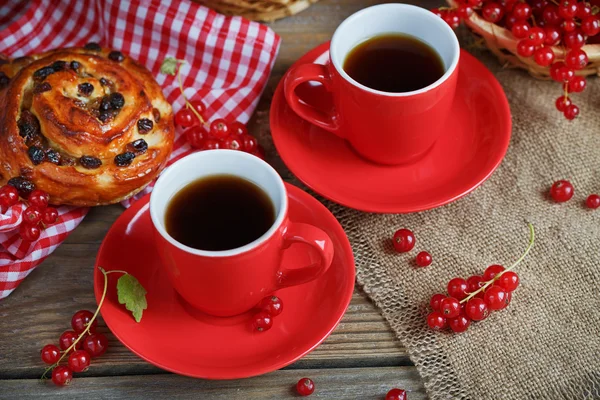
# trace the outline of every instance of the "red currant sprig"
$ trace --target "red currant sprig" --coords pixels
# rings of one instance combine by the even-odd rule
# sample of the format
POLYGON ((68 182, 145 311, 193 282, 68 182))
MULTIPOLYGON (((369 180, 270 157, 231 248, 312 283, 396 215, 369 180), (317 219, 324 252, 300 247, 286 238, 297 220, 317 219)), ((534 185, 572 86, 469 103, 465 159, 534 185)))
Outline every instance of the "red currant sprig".
POLYGON ((197 100, 189 101, 185 94, 180 72, 180 68, 184 61, 171 58, 166 58, 161 67, 161 72, 173 75, 177 75, 180 91, 185 101, 185 107, 179 110, 175 115, 175 121, 177 125, 187 129, 184 134, 190 145, 194 148, 200 150, 206 150, 225 149, 243 151, 264 159, 264 150, 258 144, 255 138, 248 133, 245 125, 238 121, 230 122, 220 118, 216 119, 209 123, 205 117, 206 107, 202 101, 197 100))
MULTIPOLYGON (((104 277, 104 283, 103 292, 95 312, 84 310, 76 311, 71 320, 72 331, 66 331, 60 336, 59 341, 60 348, 52 344, 45 345, 40 352, 43 363, 49 364, 42 376, 42 380, 47 379, 47 374, 51 371, 51 379, 58 386, 68 385, 72 380, 73 372, 84 372, 91 365, 91 359, 104 354, 108 347, 108 340, 104 334, 96 332, 98 315, 106 297, 108 285, 108 273, 119 273, 124 274, 120 279, 129 275, 130 280, 138 282, 125 271, 117 270, 106 271, 99 267, 104 277), (59 365, 67 357, 67 365, 59 365)), ((120 299, 122 294, 118 288, 120 299)))
POLYGON ((480 321, 486 318, 490 312, 506 308, 511 301, 512 293, 519 285, 519 277, 511 270, 523 261, 533 247, 535 240, 535 231, 533 225, 529 224, 530 238, 528 247, 518 260, 508 268, 497 265, 492 265, 487 268, 482 276, 473 276, 466 280, 459 278, 453 278, 448 284, 448 296, 436 294, 430 299, 430 306, 433 311, 428 315, 426 321, 428 326, 434 330, 443 330, 449 327, 453 332, 458 333, 466 331, 470 325, 471 321, 480 321))

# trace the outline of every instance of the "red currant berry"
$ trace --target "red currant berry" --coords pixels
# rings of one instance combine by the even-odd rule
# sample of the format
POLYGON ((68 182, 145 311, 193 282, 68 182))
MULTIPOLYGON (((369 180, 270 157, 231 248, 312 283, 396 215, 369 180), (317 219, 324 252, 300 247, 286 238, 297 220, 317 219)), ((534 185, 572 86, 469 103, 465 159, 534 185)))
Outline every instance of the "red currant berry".
POLYGON ((531 40, 529 39, 522 39, 524 40, 520 40, 517 44, 517 52, 520 56, 524 57, 528 57, 532 56, 535 51, 535 46, 531 40))
POLYGON ((519 0, 499 0, 499 2, 500 6, 505 10, 503 11, 510 13, 519 0))
POLYGON ((526 20, 530 18, 532 13, 532 10, 528 3, 522 2, 518 2, 520 3, 515 4, 513 8, 512 13, 517 19, 522 20, 526 20))
POLYGON ((574 49, 567 52, 565 56, 565 61, 566 66, 570 67, 576 70, 584 68, 588 63, 588 57, 584 50, 578 49, 574 49))
POLYGON ((559 71, 565 66, 564 62, 560 61, 556 62, 550 66, 550 75, 552 79, 558 82, 561 82, 559 75, 559 71))
POLYGON ((248 134, 247 135, 243 135, 241 139, 243 143, 243 150, 250 153, 256 151, 258 144, 257 140, 252 136, 248 134))
POLYGON ((448 282, 447 289, 449 296, 461 300, 467 297, 467 291, 468 287, 466 279, 456 277, 452 279, 448 282))
POLYGON ((432 264, 432 257, 428 252, 424 251, 421 251, 423 252, 418 253, 416 258, 416 262, 417 266, 422 267, 426 267, 432 264))
POLYGON ((561 112, 565 112, 563 111, 571 104, 571 100, 567 97, 566 96, 562 96, 558 98, 557 99, 555 105, 556 105, 556 109, 561 112))
POLYGON ((440 307, 440 301, 447 297, 446 296, 442 294, 435 294, 431 297, 430 302, 430 307, 435 311, 439 311, 440 307))
MULTIPOLYGON (((88 326, 94 315, 93 313, 87 310, 81 310, 76 312, 73 316, 71 321, 71 325, 73 329, 76 333, 80 334, 85 331, 88 326)), ((95 319, 89 327, 89 332, 94 333, 96 329, 97 325, 97 320, 95 319)))
POLYGON ((461 310, 461 306, 459 301, 455 298, 451 297, 447 297, 440 302, 440 311, 443 316, 447 318, 454 318, 458 316, 461 310))
POLYGON ((22 223, 19 228, 19 233, 21 238, 25 241, 30 242, 34 242, 40 237, 41 231, 38 225, 33 225, 25 223, 22 223))
POLYGON ((558 8, 553 4, 549 4, 544 7, 544 8, 542 12, 542 17, 546 24, 550 26, 558 26, 562 20, 562 18, 559 14, 558 12, 558 8))
POLYGON ((68 367, 64 366, 56 366, 52 371, 52 380, 54 384, 58 386, 62 386, 69 385, 72 379, 72 371, 68 367))
POLYGON ((28 206, 23 213, 23 223, 25 224, 36 225, 40 222, 42 217, 42 213, 41 211, 38 207, 34 206, 28 206))
POLYGON ((584 34, 590 37, 596 36, 600 31, 600 19, 597 15, 593 15, 585 18, 581 21, 581 28, 584 34))
POLYGON ((484 300, 486 304, 490 310, 500 310, 506 307, 507 294, 506 290, 500 286, 494 285, 487 289, 484 296, 484 300))
POLYGON ((6 210, 11 207, 18 203, 19 197, 18 190, 12 186, 7 185, 0 188, 0 210, 6 210))
POLYGON ((207 130, 202 126, 193 126, 185 131, 184 134, 189 144, 194 148, 198 149, 202 149, 205 141, 209 135, 207 130))
POLYGON ((74 372, 84 372, 89 367, 91 360, 91 356, 84 350, 76 350, 69 355, 68 361, 68 365, 70 370, 74 372))
POLYGON ((457 29, 460 24, 460 18, 456 12, 452 11, 447 11, 442 17, 442 19, 453 29, 457 29))
POLYGON ((303 378, 298 381, 298 382, 296 386, 297 393, 301 396, 307 396, 311 395, 314 391, 315 389, 315 385, 313 381, 311 379, 307 378, 303 378))
POLYGON ((456 317, 448 320, 448 324, 451 330, 456 333, 460 333, 466 331, 470 325, 471 321, 466 315, 462 314, 461 314, 456 317))
POLYGON ((243 143, 241 138, 237 137, 228 137, 222 141, 222 147, 220 148, 226 149, 243 151, 243 143))
POLYGON ((482 10, 482 14, 485 20, 492 23, 496 23, 502 19, 504 13, 503 9, 499 4, 494 2, 490 2, 485 5, 482 10))
POLYGON ((511 31, 514 36, 519 39, 522 39, 528 36, 531 27, 530 26, 527 21, 519 21, 515 23, 514 23, 512 27, 511 26, 511 31))
POLYGON ((475 7, 479 7, 483 4, 483 0, 467 0, 467 4, 468 4, 475 8, 475 7))
MULTIPOLYGON (((576 17, 582 19, 582 20, 591 15, 592 15, 592 8, 590 4, 586 2, 580 2, 576 5, 578 6, 576 17)), ((590 36, 595 36, 593 35, 587 35, 590 36)))
POLYGON ((470 5, 466 4, 460 4, 457 10, 457 15, 462 19, 468 19, 472 15, 474 11, 472 7, 470 5))
POLYGON ((483 280, 486 282, 491 280, 495 278, 498 274, 505 270, 504 266, 498 265, 490 265, 492 266, 488 266, 484 272, 483 276, 483 280))
POLYGON ((263 298, 257 307, 262 310, 267 312, 272 317, 276 317, 282 313, 283 309, 283 303, 279 297, 274 295, 263 298))
POLYGON ((577 26, 576 22, 572 19, 567 19, 563 21, 560 26, 564 33, 565 32, 570 32, 574 31, 577 27, 577 26))
POLYGON ((476 321, 480 321, 486 318, 489 314, 489 310, 487 305, 483 299, 476 297, 474 297, 467 302, 465 308, 465 312, 466 316, 472 320, 476 321))
POLYGON ((82 348, 93 358, 98 357, 105 353, 108 347, 108 340, 104 334, 100 333, 92 333, 84 338, 83 340, 82 348))
POLYGON ((529 31, 529 38, 533 44, 533 45, 538 46, 543 44, 545 39, 545 30, 539 27, 532 27, 529 31))
POLYGON ((498 279, 495 284, 500 286, 508 292, 512 292, 517 288, 519 284, 519 280, 518 276, 515 272, 511 271, 507 271, 502 274, 498 279))
POLYGON ((60 350, 57 346, 52 344, 48 344, 43 347, 41 351, 41 357, 43 362, 47 364, 54 364, 59 360, 60 356, 60 350))
POLYGON ((572 198, 574 193, 574 188, 572 184, 568 181, 564 180, 559 180, 553 184, 550 190, 550 194, 553 200, 558 203, 566 202, 572 198))
POLYGON ((259 332, 263 332, 269 330, 272 326, 273 322, 273 318, 268 312, 264 311, 260 311, 253 316, 253 329, 259 332))
POLYGON ((535 14, 536 13, 541 14, 541 13, 546 6, 548 5, 548 1, 546 0, 532 0, 529 2, 535 14))
POLYGON ((435 330, 444 330, 447 326, 447 320, 440 311, 434 311, 428 315, 427 319, 427 323, 430 329, 435 330))
POLYGON ((407 399, 406 392, 405 390, 394 388, 389 391, 386 395, 385 400, 405 400, 407 399))
POLYGON ((467 292, 470 293, 476 292, 478 290, 484 285, 484 281, 482 276, 475 275, 468 278, 466 282, 467 282, 467 292))
POLYGON ((56 209, 52 207, 48 207, 43 211, 42 216, 42 222, 47 225, 51 225, 57 222, 59 214, 58 213, 57 209, 56 209))
POLYGON ((575 74, 573 69, 569 67, 565 66, 564 66, 557 72, 557 76, 560 82, 568 83, 569 82, 574 78, 575 74))
POLYGON ((507 295, 505 302, 507 307, 510 303, 512 299, 512 292, 508 292, 507 295))
POLYGON ((222 145, 218 140, 209 138, 205 140, 201 150, 210 150, 221 149, 222 147, 222 145))
POLYGON ((405 229, 400 229, 396 231, 393 237, 393 246, 397 252, 402 253, 408 252, 414 248, 415 244, 415 237, 412 231, 405 229))
POLYGON ((198 122, 197 118, 193 113, 192 111, 186 108, 181 108, 175 115, 175 123, 183 127, 190 127, 194 125, 198 122))
POLYGON ((573 120, 578 117, 578 116, 580 112, 579 107, 573 104, 572 104, 565 108, 564 115, 567 120, 573 120))
POLYGON ((231 136, 241 136, 249 133, 248 132, 246 126, 247 125, 245 125, 238 121, 235 121, 229 124, 230 131, 231 136))
MULTIPOLYGON (((206 111, 206 107, 204 103, 202 101, 198 100, 195 100, 190 102, 191 107, 199 114, 204 118, 204 112, 206 111)), ((197 116, 194 117, 197 118, 197 116)))
POLYGON ((577 13, 578 9, 577 2, 576 0, 561 0, 558 7, 558 12, 561 17, 567 19, 571 19, 575 17, 577 13))
POLYGON ((41 190, 37 189, 36 189, 31 192, 31 193, 28 198, 28 203, 29 201, 30 206, 35 206, 37 207, 41 210, 45 209, 48 205, 50 196, 49 195, 49 194, 41 190))
POLYGON ((596 209, 600 208, 600 196, 596 194, 591 194, 586 200, 586 206, 591 209, 596 209))
POLYGON ((224 119, 215 119, 210 125, 210 134, 213 138, 218 139, 224 139, 229 136, 229 127, 227 123, 224 119))
MULTIPOLYGON (((78 337, 78 335, 73 331, 65 331, 60 335, 59 340, 59 345, 62 350, 67 350, 75 341, 78 337)), ((80 349, 82 345, 81 341, 79 341, 76 346, 76 349, 80 349)))
POLYGON ((550 26, 544 28, 545 36, 544 44, 550 46, 554 46, 559 44, 561 40, 562 36, 560 31, 559 29, 555 27, 550 26))
POLYGON ((582 92, 585 90, 586 86, 586 81, 585 77, 581 76, 575 76, 568 84, 568 88, 569 92, 576 93, 582 92))
POLYGON ((549 66, 553 62, 555 57, 554 53, 550 47, 543 47, 538 49, 537 49, 534 54, 534 59, 537 64, 544 67, 549 66))
POLYGON ((519 22, 521 20, 517 19, 512 13, 507 15, 506 15, 504 19, 504 25, 507 30, 511 30, 515 23, 519 22))
POLYGON ((439 8, 435 8, 430 10, 433 14, 441 18, 442 18, 443 14, 443 13, 439 8))
POLYGON ((566 47, 570 49, 574 49, 581 48, 585 43, 585 36, 577 29, 571 32, 566 32, 563 37, 563 43, 566 47))

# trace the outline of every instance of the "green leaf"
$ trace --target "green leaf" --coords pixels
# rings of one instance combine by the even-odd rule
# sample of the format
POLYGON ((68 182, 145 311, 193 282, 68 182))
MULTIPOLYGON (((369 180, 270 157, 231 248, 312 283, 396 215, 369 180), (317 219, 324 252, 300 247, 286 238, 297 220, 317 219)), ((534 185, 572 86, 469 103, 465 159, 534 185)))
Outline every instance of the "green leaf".
POLYGON ((124 304, 127 310, 131 311, 135 320, 139 323, 141 320, 143 312, 147 307, 146 294, 147 292, 135 277, 129 274, 125 274, 118 279, 117 288, 118 300, 120 304, 124 304))
POLYGON ((186 62, 183 60, 179 60, 173 57, 166 57, 161 66, 160 71, 165 74, 172 75, 176 75, 179 64, 182 64, 186 62))

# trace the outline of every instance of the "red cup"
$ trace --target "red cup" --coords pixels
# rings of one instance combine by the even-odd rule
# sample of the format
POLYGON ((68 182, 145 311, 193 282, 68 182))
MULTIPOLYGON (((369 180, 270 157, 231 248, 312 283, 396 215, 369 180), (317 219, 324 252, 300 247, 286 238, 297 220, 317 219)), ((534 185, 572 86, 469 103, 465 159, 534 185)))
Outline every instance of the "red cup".
POLYGON ((150 213, 154 228, 156 245, 163 265, 173 286, 185 301, 200 311, 216 316, 232 316, 250 310, 264 297, 279 289, 309 282, 321 276, 330 266, 333 258, 333 244, 328 235, 319 228, 307 224, 291 222, 288 217, 288 198, 284 183, 276 171, 268 164, 257 157, 240 151, 221 150, 199 152, 188 156, 175 163, 160 176, 153 190, 150 201, 150 213), (204 251, 185 246, 170 236, 165 227, 165 215, 167 207, 174 195, 190 183, 203 177, 222 174, 234 175, 250 181, 262 188, 272 201, 276 211, 276 221, 265 234, 245 246, 225 251, 204 251), (305 244, 311 253, 312 264, 302 268, 289 269, 281 265, 284 251, 291 245, 297 243, 305 244))
POLYGON ((285 97, 291 108, 303 119, 348 141, 358 154, 376 163, 394 165, 415 162, 432 147, 444 130, 453 100, 456 86, 460 47, 454 31, 441 19, 426 9, 406 4, 383 4, 363 9, 347 18, 336 30, 330 44, 329 61, 328 65, 314 64, 304 64, 291 69, 284 80, 285 97), (343 69, 345 59, 352 49, 369 38, 390 33, 410 35, 428 44, 441 56, 445 69, 444 75, 434 83, 422 89, 403 93, 392 93, 371 89, 352 79, 343 69), (297 86, 308 81, 321 83, 333 96, 334 110, 319 110, 305 103, 296 93, 297 86))

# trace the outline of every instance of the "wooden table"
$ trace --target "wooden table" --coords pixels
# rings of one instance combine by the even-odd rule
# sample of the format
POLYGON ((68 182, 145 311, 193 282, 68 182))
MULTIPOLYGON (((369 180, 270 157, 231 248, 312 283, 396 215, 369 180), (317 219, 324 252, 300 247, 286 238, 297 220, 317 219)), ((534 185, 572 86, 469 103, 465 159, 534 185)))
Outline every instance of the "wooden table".
MULTIPOLYGON (((343 399, 383 399, 390 388, 397 387, 408 389, 410 400, 427 398, 421 380, 407 353, 375 307, 360 290, 356 288, 351 304, 341 323, 329 338, 314 351, 299 361, 282 370, 251 379, 231 381, 209 381, 178 376, 164 371, 140 359, 122 345, 109 333, 110 348, 106 354, 95 361, 87 372, 79 375, 69 388, 58 388, 50 383, 41 384, 39 378, 44 368, 39 356, 40 349, 47 343, 56 343, 60 334, 69 328, 71 314, 80 309, 95 310, 96 304, 93 293, 93 266, 97 251, 108 229, 123 210, 119 205, 94 209, 72 235, 6 299, 0 302, 0 399, 31 399, 60 397, 94 399, 132 398, 213 399, 285 399, 297 397, 293 388, 298 379, 306 376, 315 380, 317 389, 312 398, 343 399)), ((269 160, 287 180, 293 176, 277 157, 269 134, 268 111, 273 93, 283 74, 296 59, 315 46, 329 39, 339 23, 355 11, 378 2, 366 0, 322 0, 299 15, 269 24, 282 38, 281 49, 270 81, 250 126, 266 149, 269 160)), ((431 0, 419 4, 430 9, 439 4, 431 0)), ((109 332, 101 320, 100 331, 109 332)))

